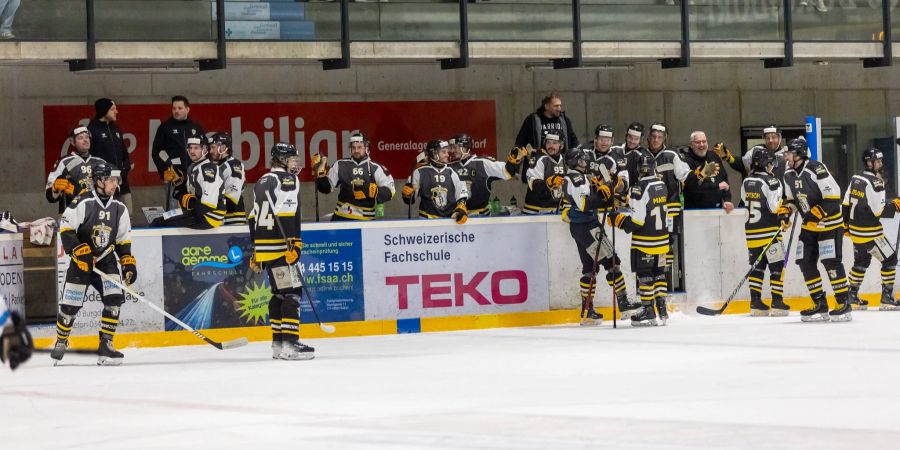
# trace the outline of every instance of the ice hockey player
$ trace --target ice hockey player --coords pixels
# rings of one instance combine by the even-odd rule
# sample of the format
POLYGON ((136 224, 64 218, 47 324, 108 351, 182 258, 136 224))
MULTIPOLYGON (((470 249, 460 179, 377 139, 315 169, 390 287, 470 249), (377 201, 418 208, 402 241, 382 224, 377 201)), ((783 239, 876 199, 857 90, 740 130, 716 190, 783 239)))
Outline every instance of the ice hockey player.
POLYGON ((656 173, 655 158, 651 155, 641 154, 637 156, 638 177, 630 192, 630 209, 622 209, 611 212, 607 220, 609 224, 632 234, 631 245, 631 267, 636 276, 642 309, 631 316, 632 326, 644 326, 665 325, 668 318, 666 302, 667 296, 667 285, 665 271, 665 256, 669 251, 669 234, 665 223, 667 195, 665 183, 659 180, 656 173), (657 322, 657 311, 660 317, 657 322))
POLYGON ((368 137, 358 131, 353 131, 349 139, 350 157, 339 160, 329 169, 327 165, 327 157, 317 154, 312 156, 311 163, 318 191, 325 194, 331 193, 335 188, 339 188, 337 204, 332 217, 332 221, 360 220, 373 220, 376 215, 376 204, 384 203, 392 199, 395 193, 394 179, 386 167, 371 160, 368 137))
POLYGON ((188 177, 184 185, 174 191, 174 196, 180 205, 181 213, 166 219, 158 218, 150 226, 162 226, 185 227, 196 229, 209 229, 221 226, 224 220, 225 212, 225 201, 223 195, 223 181, 220 175, 218 166, 208 159, 208 150, 202 145, 202 141, 198 138, 188 138, 188 154, 193 162, 188 170, 188 177))
POLYGON ((31 357, 33 349, 33 340, 24 320, 17 312, 9 311, 4 300, 0 299, 0 362, 9 363, 11 370, 15 370, 19 365, 27 361, 31 357))
POLYGON ((598 210, 603 210, 604 217, 612 207, 614 190, 618 180, 615 174, 614 163, 610 157, 602 162, 614 167, 612 174, 607 181, 587 173, 590 156, 588 152, 578 148, 567 151, 566 162, 569 170, 564 179, 563 190, 569 206, 567 214, 570 232, 576 244, 577 250, 582 263, 582 269, 579 284, 582 299, 581 320, 582 325, 592 325, 602 321, 602 316, 593 309, 593 300, 596 289, 596 278, 600 264, 607 271, 606 278, 608 286, 614 286, 614 296, 625 321, 640 305, 628 303, 623 274, 619 267, 621 261, 615 253, 609 238, 598 219, 598 210))
POLYGON ((245 182, 244 164, 233 156, 232 139, 228 133, 217 132, 210 139, 210 159, 218 165, 220 171, 219 176, 222 180, 222 194, 225 208, 224 225, 246 225, 246 212, 242 195, 245 182))
POLYGON ((515 172, 517 165, 511 162, 502 162, 490 157, 481 156, 474 154, 474 141, 468 134, 462 133, 457 135, 448 141, 449 145, 450 166, 466 186, 470 196, 467 201, 468 213, 470 217, 484 216, 488 215, 493 183, 498 180, 509 180, 515 172))
POLYGON ((842 205, 845 231, 853 243, 854 253, 854 262, 849 274, 849 300, 852 305, 857 305, 858 309, 867 309, 868 302, 858 298, 860 286, 873 256, 881 263, 882 293, 880 303, 880 310, 894 310, 900 307, 893 296, 893 288, 896 274, 897 258, 895 250, 885 236, 880 220, 881 217, 889 218, 895 216, 895 212, 900 211, 900 199, 895 198, 886 203, 883 153, 876 148, 870 148, 863 153, 864 171, 852 177, 844 196, 842 205))
POLYGON ((751 163, 751 174, 742 182, 741 197, 749 213, 745 225, 745 232, 750 264, 755 264, 761 253, 766 250, 766 255, 753 267, 748 279, 750 287, 751 301, 751 316, 784 316, 789 314, 789 306, 783 302, 783 285, 784 251, 780 234, 784 226, 790 219, 790 209, 781 206, 783 191, 782 183, 771 174, 776 161, 775 153, 766 151, 759 151, 754 153, 751 163), (771 308, 762 301, 762 292, 766 267, 769 271, 769 279, 772 297, 771 308), (777 240, 769 246, 773 238, 777 240))
POLYGON ((828 321, 842 322, 851 320, 851 307, 848 300, 848 283, 842 260, 843 217, 842 216, 840 190, 837 183, 823 163, 809 159, 809 149, 805 139, 798 138, 791 141, 785 153, 788 168, 784 176, 785 197, 790 208, 799 210, 802 225, 799 237, 797 263, 801 270, 814 305, 810 308, 801 312, 801 320, 805 322, 828 321), (829 312, 822 280, 817 265, 820 260, 825 268, 835 295, 837 307, 829 312))
POLYGON ((724 143, 717 143, 713 148, 714 152, 726 163, 745 177, 749 176, 752 172, 752 159, 756 152, 763 151, 767 151, 775 155, 775 166, 773 170, 773 174, 779 181, 783 181, 784 171, 785 173, 784 153, 787 148, 783 145, 782 134, 778 127, 773 124, 764 128, 762 135, 765 144, 754 146, 749 150, 740 158, 736 157, 724 143))
POLYGON ((120 183, 120 172, 104 161, 93 168, 93 189, 82 193, 67 207, 60 220, 60 240, 63 250, 71 259, 66 274, 56 325, 57 339, 50 357, 58 362, 63 358, 77 313, 82 307, 88 288, 93 287, 100 295, 103 305, 100 322, 98 358, 98 365, 121 365, 124 355, 115 349, 113 340, 119 320, 121 307, 125 300, 122 289, 114 284, 103 280, 93 271, 95 267, 115 281, 130 285, 137 280, 136 260, 131 251, 131 225, 128 210, 124 204, 113 198, 120 183))
POLYGON ((557 134, 549 133, 544 136, 544 143, 542 148, 529 158, 530 167, 526 171, 527 188, 523 210, 523 214, 533 215, 560 212, 563 200, 561 188, 566 171, 563 150, 563 143, 557 134))
MULTIPOLYGON (((666 186, 668 194, 667 203, 667 225, 670 235, 670 250, 666 257, 666 275, 669 288, 673 288, 672 271, 675 249, 680 243, 680 238, 683 234, 682 209, 681 200, 682 184, 691 171, 689 166, 682 160, 678 152, 668 148, 666 144, 668 133, 665 124, 658 122, 651 125, 647 141, 649 151, 655 158, 657 174, 666 186)), ((678 255, 683 259, 685 255, 678 255)))
POLYGON ((448 166, 449 158, 449 145, 448 141, 432 140, 426 144, 426 153, 428 157, 429 164, 415 169, 409 182, 403 187, 402 194, 404 203, 413 204, 418 197, 419 205, 419 216, 423 218, 451 218, 458 224, 463 224, 467 221, 468 215, 467 210, 468 190, 455 171, 448 166))
POLYGON ((314 348, 301 343, 299 339, 300 317, 300 302, 303 283, 301 270, 298 265, 303 244, 301 238, 300 184, 299 177, 299 156, 295 146, 285 143, 277 143, 270 149, 272 169, 259 179, 254 188, 253 205, 248 221, 254 252, 250 262, 252 271, 258 272, 266 270, 273 294, 269 301, 269 320, 272 332, 272 359, 293 360, 308 360, 314 358, 314 348))
POLYGON ((92 189, 91 177, 93 167, 105 161, 99 158, 90 155, 91 137, 89 130, 83 126, 74 128, 70 136, 74 152, 58 160, 53 170, 48 175, 45 192, 47 200, 51 203, 59 202, 59 213, 63 212, 70 202, 84 191, 92 189))
POLYGON ((646 148, 641 145, 645 129, 644 125, 638 122, 632 122, 626 129, 625 143, 612 147, 613 152, 623 155, 626 161, 626 167, 625 169, 628 174, 629 187, 637 182, 640 177, 638 166, 638 160, 640 155, 652 156, 646 148))

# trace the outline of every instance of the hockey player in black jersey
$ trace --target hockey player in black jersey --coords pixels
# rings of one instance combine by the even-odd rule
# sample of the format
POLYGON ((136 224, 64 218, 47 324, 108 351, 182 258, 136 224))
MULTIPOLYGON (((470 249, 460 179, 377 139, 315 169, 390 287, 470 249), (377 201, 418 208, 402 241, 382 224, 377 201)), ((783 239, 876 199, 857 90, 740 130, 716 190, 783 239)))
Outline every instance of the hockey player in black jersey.
POLYGON ((105 161, 99 158, 90 155, 91 137, 89 130, 85 127, 79 126, 73 130, 70 137, 74 151, 58 161, 48 176, 45 191, 46 197, 49 203, 59 202, 59 212, 63 212, 72 200, 85 191, 92 189, 91 175, 93 167, 105 161))
POLYGON ((99 275, 93 272, 94 266, 113 279, 129 285, 137 280, 136 260, 131 251, 131 225, 128 211, 124 204, 113 198, 120 183, 120 172, 104 162, 93 167, 93 190, 89 190, 76 197, 63 213, 60 223, 60 240, 63 250, 71 258, 59 304, 56 327, 57 339, 50 357, 57 361, 62 360, 68 345, 68 339, 75 321, 75 316, 82 307, 88 288, 92 287, 100 294, 103 306, 100 322, 98 358, 98 365, 120 365, 124 355, 113 347, 113 339, 119 321, 120 309, 125 300, 122 289, 111 283, 102 281, 99 275))
POLYGON ((751 165, 751 174, 742 182, 741 197, 749 213, 745 225, 745 231, 750 263, 754 264, 774 237, 777 241, 769 246, 766 254, 760 264, 754 267, 748 278, 751 297, 751 316, 787 316, 790 308, 783 301, 783 285, 784 251, 780 234, 784 225, 789 219, 789 209, 781 207, 783 192, 783 188, 780 181, 771 174, 776 161, 775 153, 762 151, 754 153, 751 165), (766 264, 769 271, 772 299, 771 308, 762 301, 762 293, 766 264))
POLYGON ((587 148, 581 147, 587 156, 587 173, 602 180, 612 179, 615 175, 617 182, 614 191, 614 196, 623 198, 627 196, 628 174, 626 170, 626 159, 620 148, 612 146, 614 131, 608 124, 599 124, 594 131, 594 138, 591 142, 591 147, 587 148))
POLYGON ((318 191, 325 194, 331 193, 335 188, 339 188, 338 198, 332 221, 357 220, 371 220, 375 218, 376 204, 386 202, 392 199, 395 193, 394 179, 386 167, 371 160, 369 154, 369 140, 362 132, 354 131, 349 138, 350 157, 338 161, 328 169, 327 158, 317 154, 312 156, 311 163, 318 191))
POLYGON ((254 250, 250 263, 251 269, 256 272, 266 271, 273 294, 269 301, 269 320, 272 333, 272 359, 293 360, 306 360, 314 358, 314 349, 299 342, 300 316, 299 308, 303 283, 302 274, 298 263, 303 245, 301 238, 300 182, 297 176, 299 172, 298 153, 293 144, 277 143, 270 149, 272 169, 257 181, 253 193, 253 207, 248 217, 250 235, 254 250))
POLYGON ((472 139, 468 134, 462 133, 457 135, 449 141, 450 167, 456 172, 460 179, 466 186, 469 192, 469 197, 467 201, 468 215, 474 217, 487 215, 493 181, 511 179, 516 170, 516 163, 497 161, 493 158, 480 156, 474 153, 474 144, 472 139))
POLYGON ((195 229, 208 229, 222 226, 226 212, 225 199, 223 195, 223 180, 218 166, 208 159, 208 150, 202 145, 202 141, 198 138, 188 138, 188 154, 193 162, 188 170, 188 177, 185 183, 179 188, 175 190, 173 195, 180 205, 180 213, 167 218, 159 218, 149 225, 154 226, 188 227, 195 229))
POLYGON ((569 205, 567 216, 571 235, 575 241, 578 253, 582 263, 582 274, 579 281, 582 303, 581 317, 582 325, 591 325, 598 321, 602 322, 602 316, 594 311, 593 304, 598 266, 602 265, 607 272, 606 276, 607 284, 613 288, 618 306, 625 320, 641 306, 628 301, 624 278, 619 266, 621 262, 615 253, 609 238, 598 219, 598 210, 604 211, 604 216, 612 208, 614 190, 618 180, 614 174, 606 180, 588 173, 590 155, 586 151, 577 148, 567 152, 566 161, 569 170, 564 179, 563 191, 569 205))
POLYGON ((717 143, 713 148, 714 152, 726 163, 745 177, 749 176, 752 172, 752 158, 757 152, 764 151, 771 153, 775 156, 775 164, 773 170, 773 174, 779 181, 783 181, 785 168, 784 155, 786 148, 783 143, 782 135, 780 130, 776 125, 771 125, 764 128, 762 135, 765 144, 754 146, 741 157, 736 157, 724 143, 717 143))
POLYGON ((900 208, 900 199, 895 198, 887 202, 885 192, 884 168, 883 153, 876 148, 870 148, 863 153, 864 171, 852 177, 843 199, 843 215, 845 231, 853 243, 854 253, 854 262, 849 274, 849 301, 860 309, 867 309, 868 302, 858 298, 860 286, 873 256, 881 263, 882 296, 880 301, 882 310, 894 310, 900 307, 892 294, 896 274, 897 256, 895 250, 884 234, 880 219, 893 217, 900 208))
MULTIPOLYGON (((690 168, 681 158, 680 154, 666 146, 666 142, 668 134, 665 124, 658 122, 651 125, 647 141, 649 151, 655 158, 657 174, 666 186, 668 194, 667 203, 667 225, 670 235, 670 250, 666 257, 666 269, 667 281, 669 288, 673 288, 673 276, 672 271, 675 260, 675 250, 679 249, 679 261, 683 261, 681 236, 683 235, 683 229, 681 197, 683 182, 691 172, 690 168)), ((683 263, 679 263, 679 272, 683 272, 683 263)))
POLYGON ((467 220, 467 202, 469 195, 466 185, 462 182, 456 172, 448 166, 449 158, 449 142, 431 139, 426 145, 426 153, 430 164, 415 169, 409 182, 405 185, 402 191, 403 201, 408 204, 414 203, 418 197, 419 205, 419 216, 423 218, 451 218, 459 224, 464 224, 467 220))
POLYGON ((639 177, 631 188, 630 195, 630 209, 617 210, 609 214, 608 220, 609 224, 632 234, 631 247, 631 267, 637 278, 637 285, 642 307, 639 312, 631 316, 632 326, 642 326, 665 325, 668 317, 666 306, 667 294, 667 285, 665 273, 665 256, 669 250, 669 235, 665 221, 667 216, 666 205, 668 195, 665 184, 659 180, 655 171, 655 157, 640 154, 637 160, 639 177), (657 322, 657 311, 660 318, 657 322))
POLYGON ((612 148, 613 153, 622 155, 625 159, 626 164, 625 169, 628 175, 627 179, 629 183, 629 187, 637 182, 640 177, 638 166, 638 160, 641 155, 652 156, 646 148, 641 145, 645 130, 645 126, 638 122, 632 122, 626 130, 625 142, 612 148))
POLYGON ((232 138, 228 133, 217 132, 210 139, 210 159, 219 166, 219 175, 222 180, 222 194, 225 208, 224 225, 246 225, 246 212, 242 195, 245 182, 245 173, 243 163, 233 156, 232 145, 232 138))
POLYGON ((788 167, 784 176, 785 199, 791 208, 799 210, 802 225, 799 237, 797 263, 802 272, 813 303, 812 307, 800 313, 803 322, 824 321, 851 321, 851 307, 848 300, 848 282, 842 260, 843 221, 840 192, 837 183, 823 163, 809 159, 809 148, 804 138, 798 138, 791 141, 785 154, 788 167), (837 307, 829 312, 821 276, 817 265, 820 260, 825 268, 835 295, 837 307))
POLYGON ((563 199, 561 188, 566 171, 563 153, 563 145, 559 135, 549 133, 544 136, 543 148, 530 157, 529 166, 526 172, 527 189, 524 202, 523 213, 528 215, 543 214, 549 214, 560 211, 563 199))

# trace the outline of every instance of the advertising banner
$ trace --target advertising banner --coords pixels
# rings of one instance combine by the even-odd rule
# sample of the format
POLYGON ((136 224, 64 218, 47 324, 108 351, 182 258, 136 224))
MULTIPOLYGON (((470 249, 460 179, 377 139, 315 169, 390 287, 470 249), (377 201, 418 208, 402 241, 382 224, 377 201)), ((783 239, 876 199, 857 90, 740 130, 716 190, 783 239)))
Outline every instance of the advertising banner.
POLYGON ((0 296, 10 310, 19 312, 24 317, 25 313, 24 264, 22 251, 23 247, 23 233, 0 233, 0 296))
POLYGON ((366 269, 365 290, 367 320, 384 320, 423 317, 492 314, 528 311, 547 311, 549 307, 546 225, 542 223, 503 226, 470 224, 460 227, 447 220, 447 226, 384 228, 367 228, 362 230, 366 250, 362 259, 366 269))
MULTIPOLYGON (((271 285, 265 273, 256 274, 249 270, 249 259, 252 254, 249 233, 163 236, 162 240, 165 310, 196 329, 223 328, 264 325, 268 322, 268 304, 272 294, 271 285)), ((313 298, 320 317, 323 321, 332 322, 364 320, 362 260, 359 230, 332 230, 328 231, 304 231, 301 236, 304 242, 300 266, 309 293, 313 298)), ((301 322, 312 323, 315 319, 305 297, 301 303, 301 322)), ((167 319, 166 330, 179 330, 179 326, 167 319)))
MULTIPOLYGON (((349 156, 349 135, 354 130, 360 130, 370 137, 370 149, 373 160, 385 165, 397 179, 409 176, 415 157, 429 139, 448 139, 457 133, 465 132, 473 137, 477 154, 496 157, 496 116, 494 100, 464 101, 333 102, 192 104, 189 117, 202 125, 207 134, 219 131, 229 132, 232 136, 235 156, 244 163, 249 182, 255 182, 269 167, 269 150, 277 141, 289 142, 297 146, 304 167, 308 166, 310 155, 321 153, 328 156, 330 162, 349 156)), ((118 122, 134 168, 129 174, 129 183, 133 186, 161 185, 160 179, 150 154, 157 127, 171 116, 171 104, 120 104, 118 122)), ((77 124, 87 124, 94 113, 93 105, 48 105, 43 108, 44 124, 44 157, 45 173, 49 173, 56 161, 70 151, 69 134, 77 124)), ((303 170, 302 177, 307 181, 311 176, 309 170, 303 170)))
MULTIPOLYGON (((130 288, 159 307, 163 307, 163 280, 161 274, 162 263, 159 248, 161 238, 157 236, 134 236, 132 240, 132 251, 137 261, 138 273, 137 281, 130 288)), ((129 294, 125 292, 125 302, 122 306, 117 332, 151 332, 163 330, 163 316, 129 294)), ((85 296, 83 305, 76 318, 72 331, 73 336, 92 334, 98 332, 101 314, 103 307, 101 296, 94 288, 89 287, 85 296)), ((57 238, 57 270, 58 280, 57 299, 62 298, 66 273, 70 260, 63 251, 57 238)))

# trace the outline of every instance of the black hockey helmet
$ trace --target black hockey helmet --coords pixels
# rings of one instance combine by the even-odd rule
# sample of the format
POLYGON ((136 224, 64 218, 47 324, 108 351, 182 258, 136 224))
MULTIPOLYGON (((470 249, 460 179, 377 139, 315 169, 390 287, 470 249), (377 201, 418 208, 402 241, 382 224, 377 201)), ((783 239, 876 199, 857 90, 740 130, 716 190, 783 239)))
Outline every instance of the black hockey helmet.
POLYGON ((121 171, 116 168, 112 165, 104 161, 93 165, 91 168, 91 178, 95 184, 105 181, 107 178, 114 177, 121 181, 121 171))
POLYGON ((614 131, 612 127, 607 124, 598 124, 594 131, 594 137, 607 137, 612 138, 614 131))
POLYGON ((668 133, 667 128, 665 124, 661 122, 654 122, 650 127, 650 133, 657 132, 661 132, 662 134, 667 136, 668 133))
POLYGON ((864 162, 864 166, 868 169, 871 169, 873 162, 877 160, 882 159, 883 161, 884 156, 881 150, 877 148, 873 147, 864 151, 862 157, 862 161, 864 162))
POLYGON ((472 138, 468 134, 464 133, 459 133, 449 140, 449 144, 459 146, 460 152, 464 155, 469 154, 474 147, 474 142, 472 138))
POLYGON ((774 153, 764 149, 758 149, 754 151, 751 160, 751 170, 754 172, 768 172, 768 164, 774 164, 776 160, 776 157, 774 153))
POLYGON ((576 148, 568 150, 565 156, 566 160, 567 167, 571 169, 577 169, 581 161, 588 162, 588 156, 586 151, 581 148, 576 147, 576 148))
POLYGON ((221 132, 216 132, 210 139, 210 144, 217 144, 226 146, 230 151, 232 148, 232 139, 229 133, 221 132))
POLYGON ((356 142, 360 142, 368 148, 370 140, 369 140, 368 136, 359 130, 353 130, 349 137, 348 146, 352 146, 352 144, 356 142))
POLYGON ((655 157, 642 152, 638 155, 637 164, 638 173, 641 178, 656 175, 656 162, 655 157))
POLYGON ((77 136, 82 134, 86 134, 90 139, 92 136, 88 128, 84 126, 79 125, 79 126, 74 128, 71 133, 70 136, 73 140, 77 136))
POLYGON ((440 150, 447 148, 449 145, 447 141, 437 140, 430 140, 426 145, 425 152, 430 162, 434 165, 440 166, 446 163, 440 162, 440 150))
POLYGON ((798 156, 804 159, 809 159, 809 151, 808 144, 805 138, 799 137, 792 140, 789 144, 787 150, 789 152, 793 152, 798 156))
POLYGON ((281 142, 274 144, 270 151, 271 160, 273 164, 277 164, 281 167, 286 168, 288 167, 288 160, 299 156, 298 152, 295 146, 288 143, 281 142))
POLYGON ((633 122, 628 125, 626 132, 629 135, 633 135, 638 137, 642 137, 644 132, 645 128, 643 124, 639 122, 633 122))

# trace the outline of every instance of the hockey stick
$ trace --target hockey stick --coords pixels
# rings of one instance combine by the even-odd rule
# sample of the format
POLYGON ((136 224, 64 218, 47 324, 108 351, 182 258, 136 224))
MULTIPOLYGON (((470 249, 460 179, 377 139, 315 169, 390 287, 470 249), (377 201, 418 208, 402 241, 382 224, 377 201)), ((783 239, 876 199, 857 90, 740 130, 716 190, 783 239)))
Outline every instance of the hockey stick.
MULTIPOLYGON (((301 286, 302 292, 306 292, 307 299, 313 311, 319 326, 323 332, 330 334, 335 332, 335 326, 328 324, 323 324, 320 320, 314 305, 312 297, 310 296, 301 276, 301 286)), ((279 216, 274 212, 275 208, 275 203, 267 190, 266 192, 266 196, 271 205, 276 224, 276 226, 285 242, 287 244, 288 239, 284 230, 279 216)))
POLYGON ((743 277, 721 307, 717 309, 713 309, 702 306, 697 306, 696 311, 701 314, 711 316, 719 315, 722 314, 734 298, 737 293, 752 273, 755 269, 756 270, 766 254, 767 250, 776 242, 780 236, 780 232, 775 234, 775 235, 763 249, 752 265, 750 269, 743 277))
POLYGON ((175 323, 204 341, 220 350, 226 350, 241 347, 247 345, 249 341, 246 337, 239 338, 223 342, 217 342, 213 340, 191 327, 163 309, 151 302, 127 286, 121 283, 100 270, 100 269, 94 266, 93 271, 97 274, 104 280, 117 286, 137 299, 175 323))
MULTIPOLYGON (((314 186, 314 194, 315 210, 315 214, 316 222, 320 222, 319 194, 317 184, 316 169, 313 165, 311 168, 313 178, 314 186)), ((274 208, 274 203, 272 203, 272 207, 274 208)), ((271 200, 269 198, 270 202, 271 204, 271 200)), ((267 194, 268 197, 268 191, 267 194)))

